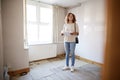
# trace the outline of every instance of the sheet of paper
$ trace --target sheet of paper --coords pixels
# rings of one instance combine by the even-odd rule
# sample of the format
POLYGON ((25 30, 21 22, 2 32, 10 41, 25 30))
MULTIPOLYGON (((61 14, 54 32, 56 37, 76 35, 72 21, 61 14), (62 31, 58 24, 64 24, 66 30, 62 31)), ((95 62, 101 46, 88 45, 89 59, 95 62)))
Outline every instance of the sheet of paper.
POLYGON ((70 36, 70 33, 68 32, 64 32, 65 37, 66 36, 70 36))

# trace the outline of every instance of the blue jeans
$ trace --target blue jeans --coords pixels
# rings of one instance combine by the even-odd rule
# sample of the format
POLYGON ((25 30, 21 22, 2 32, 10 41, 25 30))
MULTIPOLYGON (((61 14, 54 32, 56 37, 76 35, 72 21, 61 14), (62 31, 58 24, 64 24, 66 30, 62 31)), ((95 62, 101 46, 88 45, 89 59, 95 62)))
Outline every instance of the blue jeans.
POLYGON ((64 45, 65 50, 66 54, 66 66, 69 66, 69 56, 70 58, 69 54, 71 53, 71 64, 72 62, 71 66, 74 66, 75 62, 75 49, 76 43, 74 42, 65 42, 64 45))

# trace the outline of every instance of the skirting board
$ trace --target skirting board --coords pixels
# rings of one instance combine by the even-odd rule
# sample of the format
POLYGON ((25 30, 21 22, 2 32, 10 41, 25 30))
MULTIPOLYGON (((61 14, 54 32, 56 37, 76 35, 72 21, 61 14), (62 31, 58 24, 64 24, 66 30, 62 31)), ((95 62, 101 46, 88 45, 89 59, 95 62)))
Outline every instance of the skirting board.
POLYGON ((102 63, 96 62, 82 57, 76 55, 76 59, 78 59, 85 62, 92 64, 98 65, 102 67, 104 65, 102 63))
MULTIPOLYGON (((98 65, 102 67, 104 65, 101 63, 97 62, 84 58, 77 55, 75 55, 76 59, 86 62, 92 64, 98 65)), ((65 56, 65 53, 57 55, 57 57, 65 56)))
POLYGON ((22 69, 13 71, 8 71, 8 73, 10 76, 10 77, 14 76, 25 73, 25 74, 29 72, 30 70, 30 68, 26 68, 22 69))

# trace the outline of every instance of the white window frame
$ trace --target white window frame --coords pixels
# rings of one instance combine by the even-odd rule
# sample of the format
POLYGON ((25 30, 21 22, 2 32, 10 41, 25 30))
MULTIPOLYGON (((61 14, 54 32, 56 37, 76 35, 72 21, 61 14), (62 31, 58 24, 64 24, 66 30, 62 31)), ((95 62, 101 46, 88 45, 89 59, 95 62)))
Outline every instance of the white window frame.
MULTIPOLYGON (((31 0, 29 0, 27 2, 28 5, 35 5, 35 6, 38 6, 36 8, 37 21, 39 21, 39 22, 37 22, 40 25, 40 24, 47 24, 47 23, 42 23, 40 22, 40 16, 39 16, 40 15, 40 7, 49 8, 53 9, 53 6, 52 5, 44 4, 37 1, 31 1, 31 0)), ((52 44, 53 43, 53 32, 52 32, 52 36, 51 37, 52 37, 52 42, 48 42, 48 43, 40 43, 40 42, 35 42, 36 43, 28 44, 28 45, 38 45, 38 44, 52 44)), ((52 23, 52 30, 53 30, 53 23, 52 23)), ((30 24, 26 21, 27 23, 26 24, 30 24)), ((32 23, 31 21, 30 23, 32 23)), ((28 34, 25 34, 28 35, 28 34)), ((26 14, 27 15, 27 14, 26 14)), ((38 27, 39 28, 39 27, 38 27)), ((39 29, 38 30, 39 30, 39 29)), ((38 31, 39 32, 39 31, 38 31)))

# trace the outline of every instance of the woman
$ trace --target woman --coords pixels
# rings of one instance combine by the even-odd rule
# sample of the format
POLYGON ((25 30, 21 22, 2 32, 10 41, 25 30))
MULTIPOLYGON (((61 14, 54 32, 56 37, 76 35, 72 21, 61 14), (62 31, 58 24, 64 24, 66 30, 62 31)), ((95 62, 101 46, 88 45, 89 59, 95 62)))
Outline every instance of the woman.
POLYGON ((79 31, 78 26, 76 23, 76 19, 74 14, 72 13, 68 13, 66 16, 65 23, 63 27, 63 30, 61 31, 61 35, 64 36, 64 46, 66 54, 66 64, 63 68, 63 70, 65 70, 70 69, 72 73, 74 71, 75 57, 75 49, 76 45, 75 41, 75 37, 79 35, 79 31), (69 55, 71 52, 71 67, 69 67, 69 55))

